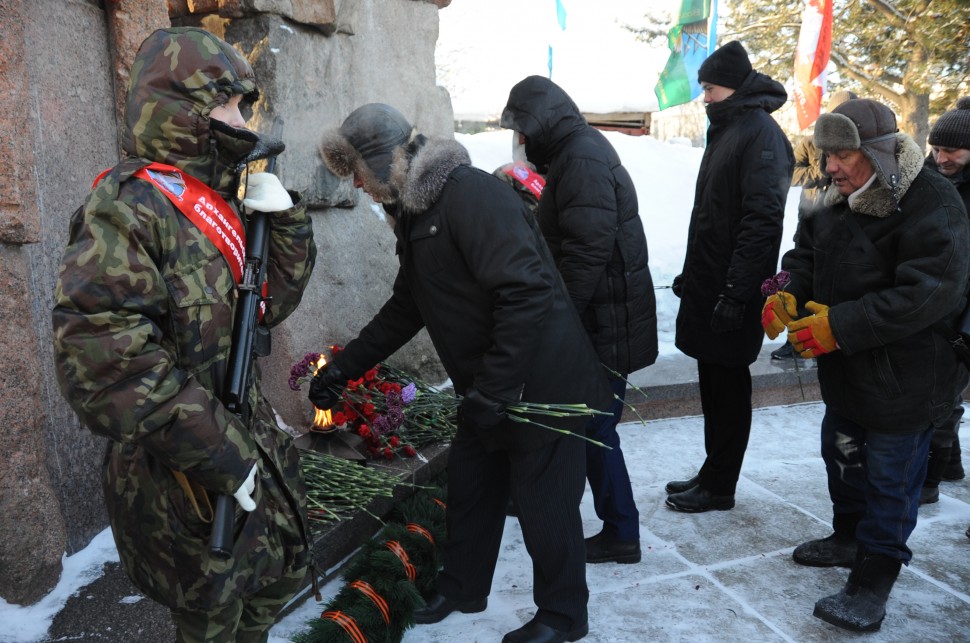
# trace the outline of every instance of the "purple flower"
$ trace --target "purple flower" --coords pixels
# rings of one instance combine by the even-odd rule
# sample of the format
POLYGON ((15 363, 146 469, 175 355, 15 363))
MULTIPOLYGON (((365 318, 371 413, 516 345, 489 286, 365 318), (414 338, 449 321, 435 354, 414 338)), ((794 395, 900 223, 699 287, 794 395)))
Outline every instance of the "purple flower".
POLYGON ((401 394, 394 391, 389 391, 385 396, 385 401, 386 405, 389 410, 394 409, 401 409, 404 404, 401 394))
POLYGON ((386 415, 380 415, 372 423, 372 430, 379 435, 384 435, 391 432, 393 429, 386 415))
POLYGON ((774 276, 764 281, 761 286, 761 292, 763 296, 768 297, 775 294, 783 289, 790 281, 790 273, 787 271, 781 271, 774 276))
POLYGON ((401 393, 401 397, 405 405, 410 404, 415 398, 417 393, 417 389, 415 383, 411 382, 402 389, 401 393))
POLYGON ((388 409, 386 416, 390 425, 393 430, 397 430, 403 423, 404 419, 404 415, 402 410, 396 408, 388 409))
POLYGON ((302 360, 291 367, 291 371, 288 383, 291 390, 299 390, 303 379, 311 375, 311 367, 317 362, 320 357, 321 353, 307 353, 302 360))

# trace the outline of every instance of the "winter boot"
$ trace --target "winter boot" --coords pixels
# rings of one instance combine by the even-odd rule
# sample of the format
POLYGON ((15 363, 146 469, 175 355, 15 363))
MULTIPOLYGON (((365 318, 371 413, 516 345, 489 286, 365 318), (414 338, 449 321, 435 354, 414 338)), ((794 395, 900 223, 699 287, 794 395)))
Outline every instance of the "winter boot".
POLYGON ((833 525, 834 533, 826 538, 805 542, 796 547, 793 553, 793 559, 797 564, 813 567, 840 567, 851 568, 856 558, 858 548, 855 535, 857 526, 862 517, 861 513, 837 514, 833 518, 833 525))
POLYGON ((815 605, 813 615, 829 623, 848 630, 860 632, 871 632, 878 631, 885 616, 885 607, 890 593, 901 568, 901 561, 884 555, 865 553, 854 565, 844 588, 836 594, 822 598, 815 605))
POLYGON ((952 450, 951 447, 931 447, 928 460, 927 473, 921 491, 919 503, 921 505, 935 503, 939 501, 939 485, 942 479, 943 472, 949 462, 952 450))
POLYGON ((952 444, 949 461, 943 471, 942 475, 942 479, 946 481, 955 481, 964 479, 965 475, 964 469, 962 464, 961 449, 958 434, 952 444))

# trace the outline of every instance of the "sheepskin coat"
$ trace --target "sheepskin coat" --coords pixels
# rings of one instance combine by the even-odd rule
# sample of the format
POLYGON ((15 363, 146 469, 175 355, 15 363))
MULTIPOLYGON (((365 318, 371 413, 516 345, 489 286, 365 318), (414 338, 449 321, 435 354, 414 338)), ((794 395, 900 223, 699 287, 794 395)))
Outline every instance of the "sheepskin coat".
POLYGON ((947 178, 924 166, 921 150, 906 134, 897 133, 896 160, 900 170, 898 207, 890 189, 879 180, 850 204, 836 189, 825 192, 825 208, 803 225, 797 247, 784 255, 781 265, 793 275, 787 289, 802 304, 810 300, 830 306, 828 318, 839 349, 818 358, 818 378, 824 402, 830 410, 873 431, 896 433, 918 432, 944 421, 951 413, 957 396, 967 384, 966 371, 941 333, 932 328, 937 321, 951 322, 964 305, 970 264, 970 231, 967 216, 959 194, 947 178))

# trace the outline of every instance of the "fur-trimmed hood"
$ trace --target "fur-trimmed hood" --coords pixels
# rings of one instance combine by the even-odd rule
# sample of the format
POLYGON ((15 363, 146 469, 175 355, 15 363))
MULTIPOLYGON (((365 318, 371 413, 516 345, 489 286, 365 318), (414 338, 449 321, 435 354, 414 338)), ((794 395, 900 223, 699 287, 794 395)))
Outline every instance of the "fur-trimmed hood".
MULTIPOLYGON (((855 212, 881 218, 888 217, 898 209, 898 200, 902 199, 923 166, 924 157, 917 144, 905 133, 897 132, 895 157, 900 171, 899 184, 894 198, 893 191, 885 182, 881 176, 853 202, 851 209, 855 212)), ((847 200, 847 198, 834 189, 830 189, 825 192, 824 205, 829 207, 847 200)))
POLYGON ((426 140, 425 144, 418 149, 409 164, 395 163, 392 167, 390 183, 398 188, 402 205, 405 211, 414 212, 422 212, 430 208, 438 199, 451 172, 460 165, 471 165, 470 155, 462 145, 453 139, 434 137, 426 140))

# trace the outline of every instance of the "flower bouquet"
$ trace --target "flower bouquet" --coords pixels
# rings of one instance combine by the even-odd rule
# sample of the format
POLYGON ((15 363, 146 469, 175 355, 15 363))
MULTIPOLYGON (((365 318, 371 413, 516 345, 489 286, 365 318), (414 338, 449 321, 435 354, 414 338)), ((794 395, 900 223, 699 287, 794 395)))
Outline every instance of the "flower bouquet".
MULTIPOLYGON (((416 449, 431 443, 450 440, 457 429, 457 416, 462 397, 429 385, 381 362, 357 380, 349 380, 341 393, 341 402, 331 411, 317 410, 313 431, 348 430, 362 438, 371 457, 391 460, 395 455, 414 457, 416 449)), ((507 406, 507 416, 510 421, 530 424, 567 435, 578 437, 605 448, 611 448, 603 443, 572 432, 542 423, 540 417, 562 417, 589 416, 609 413, 592 409, 583 404, 552 404, 521 402, 507 406)), ((290 389, 297 390, 310 380, 326 359, 319 353, 310 353, 290 370, 290 389)), ((343 347, 331 346, 332 354, 338 354, 343 347)))
MULTIPOLYGON (((337 431, 347 431, 359 436, 371 458, 390 460, 396 456, 415 457, 417 448, 433 443, 452 439, 456 429, 456 407, 453 395, 409 377, 403 372, 381 363, 366 372, 361 378, 348 381, 341 394, 341 402, 330 411, 318 410, 311 431, 326 433, 337 431)), ((291 368, 290 389, 299 390, 327 360, 319 353, 310 353, 291 368)), ((338 354, 343 347, 331 346, 332 354, 338 354)))

